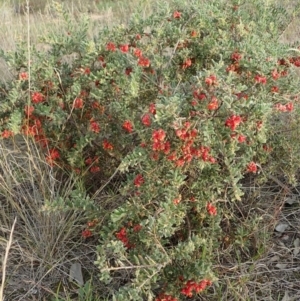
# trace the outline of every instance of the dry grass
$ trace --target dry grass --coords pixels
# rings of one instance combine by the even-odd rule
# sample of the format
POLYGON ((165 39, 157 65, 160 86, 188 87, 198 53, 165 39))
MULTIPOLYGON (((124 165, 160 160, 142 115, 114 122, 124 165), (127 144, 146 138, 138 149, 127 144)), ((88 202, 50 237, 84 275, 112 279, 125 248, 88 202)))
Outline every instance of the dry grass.
MULTIPOLYGON (((93 252, 80 238, 83 223, 83 219, 81 215, 70 210, 65 212, 45 212, 41 210, 46 200, 50 202, 58 198, 67 199, 74 188, 75 182, 71 179, 58 181, 58 176, 45 162, 43 157, 32 142, 18 140, 15 145, 5 145, 3 139, 0 143, 0 197, 1 207, 0 216, 1 224, 0 235, 4 241, 9 234, 14 219, 17 218, 13 241, 10 247, 10 256, 6 266, 7 276, 5 284, 6 300, 41 300, 45 294, 54 293, 57 289, 57 284, 68 279, 70 266, 73 262, 78 261, 84 266, 89 266, 93 260, 93 252)), ((5 244, 1 244, 0 248, 3 253, 5 252, 5 244)))

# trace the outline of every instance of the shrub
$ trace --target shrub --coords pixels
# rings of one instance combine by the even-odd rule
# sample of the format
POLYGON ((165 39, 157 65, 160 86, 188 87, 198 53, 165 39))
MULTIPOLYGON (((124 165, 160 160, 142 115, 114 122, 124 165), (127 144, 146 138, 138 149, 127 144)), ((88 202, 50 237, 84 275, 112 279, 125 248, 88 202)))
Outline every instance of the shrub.
MULTIPOLYGON (((295 153, 288 152, 290 140, 281 130, 280 119, 296 120, 298 112, 298 82, 290 65, 298 66, 299 58, 287 55, 287 47, 277 42, 279 34, 289 22, 287 14, 275 21, 274 16, 283 14, 281 10, 270 4, 261 6, 261 1, 240 5, 228 1, 180 2, 159 5, 153 15, 144 20, 137 15, 133 17, 128 27, 117 27, 112 30, 102 30, 97 38, 90 40, 87 34, 87 20, 75 25, 67 20, 68 30, 44 39, 52 48, 47 54, 31 49, 32 62, 28 70, 26 47, 22 44, 15 53, 6 54, 6 58, 19 73, 18 77, 4 95, 1 107, 2 137, 7 138, 17 135, 28 135, 39 144, 50 166, 58 166, 69 173, 76 173, 85 183, 84 189, 94 198, 112 191, 118 195, 118 200, 109 206, 100 202, 100 211, 105 212, 98 234, 100 238, 97 263, 102 281, 110 284, 102 295, 116 300, 176 300, 197 295, 218 279, 212 267, 223 236, 221 220, 226 218, 226 203, 240 201, 243 195, 241 180, 249 174, 261 174, 262 179, 289 162, 291 167, 295 162, 295 153)), ((293 179, 293 171, 284 168, 293 179)), ((299 150, 295 144, 293 152, 299 150)))

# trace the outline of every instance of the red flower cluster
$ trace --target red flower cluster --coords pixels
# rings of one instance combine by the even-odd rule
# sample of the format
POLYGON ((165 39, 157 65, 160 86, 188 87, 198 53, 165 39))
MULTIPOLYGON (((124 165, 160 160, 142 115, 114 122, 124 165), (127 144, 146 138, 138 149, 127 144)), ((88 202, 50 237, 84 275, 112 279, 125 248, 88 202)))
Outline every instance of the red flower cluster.
POLYGON ((26 116, 29 117, 31 116, 34 110, 34 108, 35 107, 26 105, 24 109, 25 113, 26 116))
POLYGON ((93 121, 95 120, 90 120, 90 130, 95 133, 99 133, 100 131, 100 127, 98 123, 99 122, 93 121))
POLYGON ((300 67, 300 56, 296 57, 293 57, 289 58, 289 62, 295 66, 298 67, 300 67))
POLYGON ((161 151, 165 153, 163 154, 168 154, 170 151, 170 146, 171 146, 169 141, 165 141, 166 135, 165 131, 162 129, 157 129, 159 130, 154 130, 152 134, 152 150, 156 152, 157 151, 161 151))
POLYGON ((238 142, 241 143, 245 142, 246 140, 246 136, 245 136, 241 134, 240 134, 237 139, 238 139, 238 142))
POLYGON ((92 173, 96 173, 100 171, 100 167, 98 166, 93 166, 90 168, 90 172, 92 173))
POLYGON ((86 229, 82 231, 82 237, 87 238, 92 236, 92 234, 91 230, 87 229, 86 229))
POLYGON ((279 89, 278 86, 272 86, 271 91, 273 93, 279 93, 279 89))
POLYGON ((95 155, 92 159, 92 157, 88 157, 85 161, 85 164, 88 166, 94 164, 92 163, 97 163, 99 162, 99 158, 96 156, 95 155))
POLYGON ((155 103, 151 103, 149 106, 149 113, 153 114, 154 116, 156 113, 156 108, 155 103))
POLYGON ((178 19, 181 17, 181 12, 177 11, 176 10, 173 14, 173 18, 178 19))
POLYGON ((130 133, 133 131, 133 126, 131 122, 132 121, 127 120, 125 121, 124 122, 122 126, 123 129, 130 133))
POLYGON ((120 52, 127 53, 129 50, 129 45, 127 44, 123 44, 119 46, 119 49, 122 51, 120 52))
POLYGON ((32 102, 36 104, 43 102, 45 98, 44 95, 39 92, 33 92, 31 96, 32 102))
POLYGON ((135 48, 134 53, 133 51, 134 56, 138 57, 138 58, 142 57, 142 50, 138 48, 135 48))
POLYGON ((242 55, 238 52, 236 51, 231 54, 231 59, 233 63, 239 62, 242 58, 242 55))
POLYGON ((283 105, 279 103, 275 105, 275 109, 282 112, 289 112, 293 111, 294 107, 292 102, 290 102, 285 105, 283 105))
POLYGON ((218 100, 217 98, 213 96, 210 102, 208 103, 207 108, 209 110, 217 110, 219 106, 218 100))
POLYGON ((19 79, 22 80, 28 80, 29 77, 27 72, 21 72, 19 75, 19 79))
POLYGON ((25 109, 25 113, 26 115, 26 110, 27 108, 27 113, 29 113, 28 120, 26 120, 26 125, 25 123, 22 127, 22 133, 27 136, 33 136, 36 142, 37 142, 43 147, 49 146, 48 145, 48 140, 45 136, 42 126, 42 122, 41 122, 40 118, 37 117, 32 115, 33 109, 32 111, 32 107, 27 107, 26 105, 25 109))
POLYGON ((133 70, 131 67, 127 67, 125 70, 125 73, 128 77, 130 75, 133 70))
POLYGON ((254 78, 257 83, 266 84, 267 82, 267 78, 265 76, 257 75, 256 74, 255 78, 254 78))
POLYGON ((89 171, 92 173, 96 173, 100 171, 100 167, 96 165, 92 165, 92 164, 97 163, 99 162, 99 158, 96 156, 95 155, 92 159, 92 157, 88 157, 85 161, 85 163, 88 167, 89 165, 89 171))
POLYGON ((238 125, 242 122, 242 120, 241 116, 235 115, 233 115, 227 119, 225 123, 225 126, 230 128, 233 132, 235 130, 238 125))
MULTIPOLYGON (((127 229, 126 227, 122 227, 115 235, 124 245, 127 249, 134 248, 135 246, 135 245, 130 243, 128 236, 127 229)), ((132 227, 134 232, 139 232, 142 228, 142 226, 138 224, 137 224, 132 227)), ((132 226, 132 224, 130 221, 129 225, 132 226)))
POLYGON ((240 92, 233 95, 236 95, 238 99, 240 99, 244 98, 246 101, 248 99, 248 95, 247 94, 243 92, 240 92))
POLYGON ((140 187, 144 182, 144 178, 143 178, 142 174, 138 174, 135 178, 134 180, 134 184, 136 187, 140 187))
POLYGON ((167 157, 168 160, 173 161, 177 167, 184 166, 185 163, 191 162, 193 158, 197 158, 201 157, 203 161, 212 162, 210 163, 215 163, 215 159, 209 154, 210 150, 208 147, 202 146, 198 148, 194 147, 194 140, 197 136, 197 129, 191 129, 191 125, 190 122, 186 122, 183 128, 179 128, 175 130, 176 136, 184 142, 181 148, 181 153, 179 157, 177 155, 175 151, 167 157))
POLYGON ((150 65, 150 60, 147 58, 142 56, 140 57, 139 57, 138 61, 138 65, 144 67, 149 67, 150 65))
POLYGON ((205 93, 200 91, 201 90, 197 90, 193 91, 193 96, 194 98, 199 100, 201 101, 205 99, 206 99, 206 95, 205 93))
POLYGON ((217 208, 210 203, 208 203, 206 207, 207 211, 209 214, 209 215, 216 216, 217 214, 217 208))
POLYGON ((190 280, 188 280, 181 292, 182 294, 188 297, 192 297, 194 292, 196 294, 197 294, 205 290, 207 286, 209 286, 213 283, 209 280, 203 280, 197 283, 197 282, 190 280))
POLYGON ((59 151, 56 149, 54 148, 50 150, 48 155, 46 156, 46 160, 49 165, 52 166, 54 165, 55 161, 56 160, 61 157, 60 156, 59 151))
POLYGON ((125 227, 122 228, 115 234, 118 239, 122 242, 123 242, 124 246, 129 249, 130 248, 132 247, 127 236, 127 232, 125 227))
POLYGON ((11 131, 6 129, 4 130, 3 131, 1 135, 3 138, 8 138, 13 136, 15 134, 11 131))
POLYGON ((109 140, 104 140, 102 144, 103 148, 106 150, 113 150, 114 147, 113 146, 110 142, 107 141, 109 140))
POLYGON ((98 224, 99 220, 95 219, 94 220, 87 222, 87 229, 84 229, 81 233, 81 235, 83 238, 87 238, 92 236, 93 234, 91 230, 89 229, 94 227, 98 224))
POLYGON ((192 64, 192 60, 189 58, 185 60, 182 65, 182 69, 185 69, 191 66, 192 64))
POLYGON ((164 130, 162 129, 157 129, 159 130, 154 130, 152 134, 152 138, 153 142, 158 143, 164 141, 164 140, 166 136, 166 134, 164 130))
POLYGON ((154 300, 157 301, 178 301, 178 299, 173 297, 173 296, 162 293, 163 294, 161 294, 154 300))
POLYGON ((205 79, 205 83, 209 86, 216 85, 217 83, 217 79, 215 75, 211 75, 205 79))
POLYGON ((273 70, 271 74, 272 74, 272 78, 275 80, 279 79, 280 78, 280 74, 277 70, 276 68, 275 70, 273 70))
POLYGON ((230 135, 232 139, 237 139, 238 142, 241 143, 245 142, 247 137, 241 134, 240 135, 234 134, 232 134, 230 135))
POLYGON ((116 47, 114 43, 110 42, 106 45, 106 50, 114 52, 115 50, 116 52, 116 47))
POLYGON ((143 115, 141 119, 141 120, 144 125, 149 127, 151 124, 151 118, 150 114, 147 113, 143 115))
POLYGON ((257 167, 256 163, 252 161, 253 162, 250 162, 247 166, 247 171, 252 173, 256 173, 257 171, 257 167))
POLYGON ((88 67, 84 68, 83 74, 84 73, 86 75, 90 75, 91 71, 89 67, 88 67))
POLYGON ((77 98, 74 100, 73 107, 77 109, 82 109, 83 107, 83 99, 81 98, 77 98))

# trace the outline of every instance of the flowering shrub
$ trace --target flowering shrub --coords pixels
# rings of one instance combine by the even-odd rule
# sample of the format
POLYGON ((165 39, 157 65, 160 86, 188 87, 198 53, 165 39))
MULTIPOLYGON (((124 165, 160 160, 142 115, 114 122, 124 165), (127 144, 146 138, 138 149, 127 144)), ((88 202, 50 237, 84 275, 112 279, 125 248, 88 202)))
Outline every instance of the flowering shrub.
MULTIPOLYGON (((221 221, 225 202, 240 200, 243 195, 240 182, 247 173, 258 174, 262 167, 270 172, 291 158, 286 150, 286 136, 274 132, 275 121, 297 113, 298 83, 290 66, 300 66, 298 57, 287 57, 286 47, 277 43, 278 34, 285 23, 270 26, 261 15, 272 20, 275 9, 253 0, 254 12, 250 17, 247 4, 238 6, 230 2, 210 1, 203 3, 195 0, 186 5, 179 1, 168 7, 158 7, 154 15, 145 20, 133 18, 128 28, 118 27, 111 31, 103 30, 95 41, 88 40, 86 21, 45 40, 52 47, 47 55, 32 48, 31 74, 25 69, 26 55, 22 45, 17 51, 18 59, 12 54, 6 54, 6 59, 18 70, 22 70, 7 91, 1 106, 2 139, 10 139, 15 135, 25 135, 37 142, 47 161, 53 168, 57 166, 69 173, 74 173, 84 181, 87 193, 93 193, 98 189, 96 180, 119 183, 117 192, 119 201, 109 209, 100 203, 101 210, 107 211, 98 234, 100 238, 97 263, 100 270, 100 279, 115 289, 102 292, 114 300, 180 300, 200 294, 217 280, 213 265, 222 234, 221 221), (286 155, 273 162, 269 157, 271 150, 276 148, 286 155), (76 52, 77 58, 67 65, 62 58, 76 52), (86 174, 92 179, 93 187, 88 184, 86 174)), ((92 237, 94 229, 87 228, 81 233, 84 238, 92 237)), ((105 188, 98 190, 106 194, 105 188)))

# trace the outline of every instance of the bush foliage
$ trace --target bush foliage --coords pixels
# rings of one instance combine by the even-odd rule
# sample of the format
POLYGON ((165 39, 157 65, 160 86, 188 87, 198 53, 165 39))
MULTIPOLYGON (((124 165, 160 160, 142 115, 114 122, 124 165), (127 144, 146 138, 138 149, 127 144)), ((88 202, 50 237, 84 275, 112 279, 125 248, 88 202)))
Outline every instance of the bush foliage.
POLYGON ((278 38, 291 19, 283 9, 257 0, 241 5, 235 1, 191 1, 186 2, 178 1, 171 4, 159 3, 153 15, 142 20, 137 13, 131 20, 128 27, 118 26, 112 30, 104 29, 93 40, 88 37, 88 19, 82 19, 79 24, 74 24, 64 15, 68 29, 42 39, 51 48, 46 54, 32 47, 29 55, 26 44, 20 44, 16 51, 2 54, 16 73, 16 78, 9 86, 2 89, 0 110, 2 138, 8 140, 22 134, 36 141, 48 164, 68 174, 75 174, 80 184, 70 200, 58 200, 47 207, 87 209, 87 215, 96 218, 82 234, 86 237, 98 235, 99 241, 97 265, 100 271, 100 280, 108 284, 102 296, 115 300, 180 300, 197 295, 215 283, 219 277, 213 268, 224 234, 221 226, 226 217, 227 203, 240 201, 244 193, 241 182, 248 174, 255 174, 262 181, 282 170, 293 184, 299 163, 298 148, 292 128, 298 121, 298 92, 299 82, 294 69, 300 65, 297 48, 290 52, 288 46, 278 43, 278 38), (100 197, 105 194, 117 196, 112 204, 102 203, 100 197))

